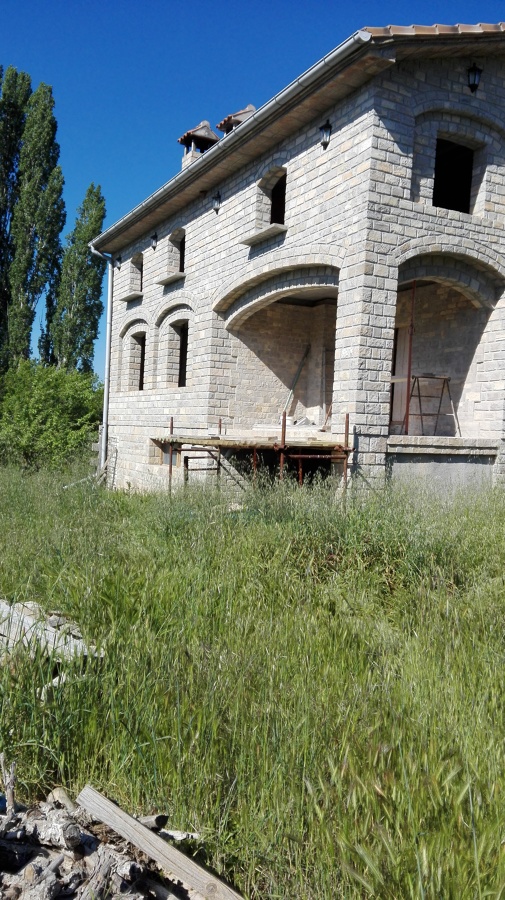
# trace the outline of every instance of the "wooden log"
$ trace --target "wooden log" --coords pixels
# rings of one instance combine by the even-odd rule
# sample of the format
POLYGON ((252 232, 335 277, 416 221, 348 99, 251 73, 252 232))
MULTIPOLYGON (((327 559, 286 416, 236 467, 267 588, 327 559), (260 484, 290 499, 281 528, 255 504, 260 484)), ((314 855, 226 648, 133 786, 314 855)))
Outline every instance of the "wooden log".
POLYGON ((146 827, 151 830, 158 830, 164 827, 168 822, 168 815, 157 814, 157 815, 139 817, 138 821, 146 827))
POLYGON ((59 880, 54 872, 50 872, 44 880, 35 884, 27 890, 24 890, 22 896, 22 900, 52 900, 60 894, 61 890, 61 885, 59 880))
POLYGON ((38 884, 47 879, 52 873, 56 873, 57 870, 64 861, 65 858, 63 854, 60 854, 52 860, 45 868, 40 874, 35 881, 35 884, 38 884))
POLYGON ((113 861, 112 857, 106 853, 99 861, 89 881, 82 891, 79 900, 99 900, 107 888, 113 861))
POLYGON ((7 816, 2 817, 0 825, 0 838, 3 838, 8 831, 19 821, 14 811, 11 811, 7 816))
POLYGON ((69 814, 60 810, 51 810, 44 818, 37 815, 27 816, 25 822, 26 834, 42 844, 64 849, 73 849, 82 843, 81 828, 69 814))
POLYGON ((164 828, 159 830, 159 835, 163 838, 168 841, 182 842, 183 841, 194 841, 199 839, 200 835, 197 833, 193 833, 184 831, 170 830, 164 828))
POLYGON ((47 802, 53 805, 58 804, 66 809, 70 813, 75 812, 77 808, 76 804, 71 800, 65 789, 61 786, 57 786, 51 791, 47 797, 47 802))
POLYGON ((90 785, 86 785, 77 798, 78 803, 151 858, 175 881, 180 880, 186 889, 198 891, 207 900, 243 900, 238 893, 152 832, 135 819, 95 790, 90 785))

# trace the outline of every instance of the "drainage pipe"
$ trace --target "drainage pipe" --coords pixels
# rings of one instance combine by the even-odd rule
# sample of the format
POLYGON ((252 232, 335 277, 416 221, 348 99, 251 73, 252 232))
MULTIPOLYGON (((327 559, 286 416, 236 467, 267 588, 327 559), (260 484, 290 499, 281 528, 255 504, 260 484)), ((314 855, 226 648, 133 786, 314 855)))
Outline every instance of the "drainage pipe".
POLYGON ((113 277, 113 264, 112 257, 96 249, 90 241, 89 246, 92 253, 107 261, 108 271, 107 309, 106 314, 106 350, 105 357, 104 390, 102 429, 99 456, 99 471, 103 470, 107 457, 108 433, 109 394, 110 390, 110 367, 111 345, 112 321, 113 277))

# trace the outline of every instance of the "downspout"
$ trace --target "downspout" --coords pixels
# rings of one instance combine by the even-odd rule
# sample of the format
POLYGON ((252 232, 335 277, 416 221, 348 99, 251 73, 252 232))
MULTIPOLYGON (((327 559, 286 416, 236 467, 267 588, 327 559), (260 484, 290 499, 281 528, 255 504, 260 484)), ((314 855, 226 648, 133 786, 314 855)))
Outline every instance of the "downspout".
POLYGON ((103 413, 101 441, 99 455, 99 471, 103 470, 107 457, 108 432, 109 393, 110 391, 110 367, 111 345, 112 321, 113 277, 113 266, 112 257, 99 251, 90 242, 89 246, 92 253, 107 261, 108 267, 108 284, 107 301, 106 324, 106 347, 104 381, 104 392, 103 413))

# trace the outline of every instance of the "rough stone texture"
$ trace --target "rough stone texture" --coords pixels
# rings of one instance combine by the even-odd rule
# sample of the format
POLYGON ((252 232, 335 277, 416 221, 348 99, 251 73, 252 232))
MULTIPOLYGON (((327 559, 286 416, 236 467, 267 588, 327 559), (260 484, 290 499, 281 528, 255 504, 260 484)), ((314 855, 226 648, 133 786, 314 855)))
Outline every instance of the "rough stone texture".
MULTIPOLYGON (((139 488, 164 487, 167 481, 163 455, 152 439, 168 433, 171 415, 178 431, 214 428, 221 417, 228 431, 278 421, 305 348, 312 346, 288 414, 322 424, 332 402, 332 430, 341 436, 345 413, 349 413, 355 443, 354 470, 377 474, 385 471, 396 329, 401 332, 408 324, 411 281, 417 282, 413 372, 448 375, 463 439, 483 438, 496 443, 486 459, 500 474, 503 469, 505 376, 505 263, 503 258, 505 198, 505 71, 500 57, 486 56, 484 77, 476 95, 467 90, 466 69, 473 59, 404 60, 373 80, 220 185, 221 207, 217 214, 205 196, 157 229, 157 247, 152 250, 150 234, 121 250, 121 267, 114 276, 109 446, 115 448, 114 485, 139 488), (432 207, 433 175, 437 135, 475 149, 470 214, 432 207), (265 228, 269 180, 287 172, 285 231, 248 246, 241 241, 265 228), (187 386, 178 387, 180 324, 188 322, 187 386), (333 125, 330 145, 323 151, 319 141, 319 125, 327 117, 333 125), (140 346, 145 335, 144 390, 139 390, 140 346), (184 273, 179 272, 178 242, 185 233, 184 273)), ((455 434, 455 421, 445 404, 439 435, 455 434)), ((413 432, 420 433, 419 419, 413 409, 413 432)), ((395 448, 395 471, 400 464, 401 448, 395 448)), ((432 413, 437 396, 426 399, 432 413)))

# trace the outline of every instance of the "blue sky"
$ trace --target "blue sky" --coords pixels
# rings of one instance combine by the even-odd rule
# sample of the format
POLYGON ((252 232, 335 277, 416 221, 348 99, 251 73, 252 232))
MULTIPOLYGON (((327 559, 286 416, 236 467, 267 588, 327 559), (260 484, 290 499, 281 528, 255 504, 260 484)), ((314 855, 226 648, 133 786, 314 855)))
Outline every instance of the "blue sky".
MULTIPOLYGON (((29 72, 35 87, 41 80, 53 85, 67 209, 67 232, 73 227, 76 211, 90 182, 100 183, 107 202, 106 226, 113 223, 179 171, 182 153, 176 138, 206 118, 213 128, 224 116, 252 102, 257 108, 358 28, 368 25, 496 22, 505 18, 503 2, 427 1, 418 4, 396 1, 344 3, 326 0, 148 0, 1 0, 0 64, 29 72)), ((95 368, 103 377, 104 343, 103 331, 96 346, 95 368)))

